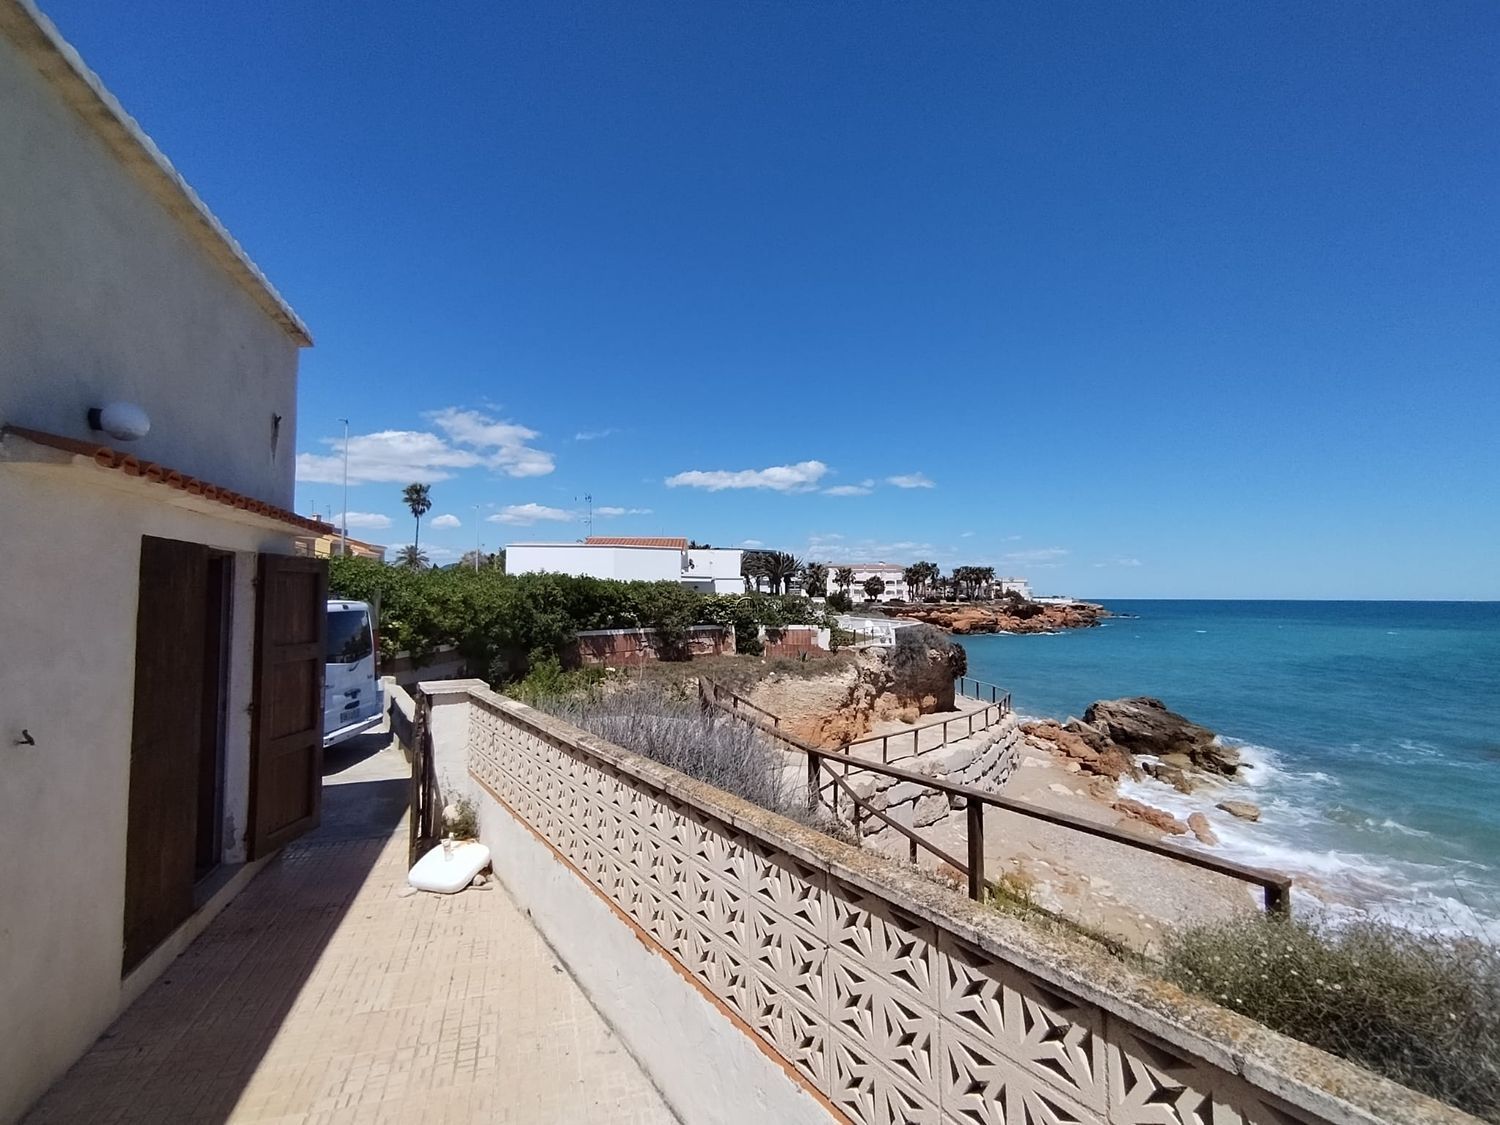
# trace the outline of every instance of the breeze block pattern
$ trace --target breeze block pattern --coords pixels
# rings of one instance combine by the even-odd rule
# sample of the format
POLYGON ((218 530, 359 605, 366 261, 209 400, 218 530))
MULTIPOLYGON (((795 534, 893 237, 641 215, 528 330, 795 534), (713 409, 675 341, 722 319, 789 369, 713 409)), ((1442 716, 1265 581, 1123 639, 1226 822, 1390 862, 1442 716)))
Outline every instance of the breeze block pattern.
POLYGON ((968 1125, 1301 1125, 1324 1120, 1276 1103, 1235 1075, 1186 1054, 1038 979, 889 900, 672 796, 582 745, 521 719, 476 693, 471 711, 469 771, 602 893, 850 1120, 862 1124, 950 1122, 968 1125))

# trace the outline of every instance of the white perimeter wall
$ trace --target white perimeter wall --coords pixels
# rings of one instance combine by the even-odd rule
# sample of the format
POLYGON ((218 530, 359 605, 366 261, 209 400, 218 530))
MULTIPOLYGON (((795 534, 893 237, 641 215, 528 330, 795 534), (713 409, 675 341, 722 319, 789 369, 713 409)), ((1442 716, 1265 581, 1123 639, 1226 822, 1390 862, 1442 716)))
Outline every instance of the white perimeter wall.
MULTIPOLYGON (((80 482, 78 467, 37 468, 0 463, 0 568, 8 593, 0 599, 0 915, 0 1121, 14 1120, 106 1028, 127 996, 121 978, 127 817, 140 540, 146 534, 201 543, 236 552, 226 747, 225 859, 243 860, 247 793, 256 551, 291 552, 290 532, 271 531, 146 500, 144 483, 132 492, 80 482), (15 745, 23 728, 35 738, 35 746, 15 745)), ((152 958, 130 979, 135 985, 143 969, 160 970, 162 961, 152 958)))
POLYGON ((0 36, 0 266, 8 274, 0 303, 0 422, 113 445, 86 427, 87 409, 123 399, 144 407, 153 422, 149 436, 128 446, 131 453, 288 509, 293 508, 297 348, 291 338, 226 274, 127 170, 5 37, 0 36), (273 415, 281 415, 279 436, 273 449, 273 415))
POLYGON ((545 572, 619 580, 680 581, 682 577, 682 552, 674 548, 601 546, 572 543, 556 544, 511 544, 506 547, 506 569, 508 573, 545 572))

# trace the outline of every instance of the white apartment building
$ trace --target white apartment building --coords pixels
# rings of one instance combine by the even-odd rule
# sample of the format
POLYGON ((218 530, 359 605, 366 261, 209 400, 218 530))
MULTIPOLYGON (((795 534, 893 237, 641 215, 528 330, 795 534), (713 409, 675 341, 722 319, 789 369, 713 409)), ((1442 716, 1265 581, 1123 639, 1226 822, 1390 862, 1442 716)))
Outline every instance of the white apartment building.
POLYGON ((828 591, 833 593, 842 589, 837 583, 837 573, 843 566, 853 569, 854 581, 848 592, 855 601, 873 600, 878 602, 907 601, 910 595, 904 576, 905 566, 898 564, 889 564, 882 562, 860 564, 830 561, 826 564, 828 571, 828 591), (865 581, 872 577, 879 577, 884 583, 884 591, 876 598, 870 600, 864 588, 865 581))
POLYGON ((581 542, 563 543, 553 542, 513 543, 506 546, 506 569, 508 573, 552 573, 630 581, 675 581, 700 592, 712 594, 736 594, 745 591, 741 568, 743 551, 732 549, 689 549, 688 539, 675 537, 626 537, 592 536, 581 542))
POLYGON ((994 588, 997 595, 1015 593, 1027 600, 1033 600, 1032 590, 1027 579, 1015 577, 1000 577, 995 580, 994 588))

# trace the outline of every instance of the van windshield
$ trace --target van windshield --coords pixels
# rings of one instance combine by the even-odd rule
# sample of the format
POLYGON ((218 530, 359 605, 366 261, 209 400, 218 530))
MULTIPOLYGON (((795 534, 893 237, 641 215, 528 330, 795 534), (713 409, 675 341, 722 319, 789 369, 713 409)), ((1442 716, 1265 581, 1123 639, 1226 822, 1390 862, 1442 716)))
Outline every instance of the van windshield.
POLYGON ((330 610, 327 615, 327 663, 334 664, 356 663, 372 654, 372 637, 367 614, 364 610, 330 610))

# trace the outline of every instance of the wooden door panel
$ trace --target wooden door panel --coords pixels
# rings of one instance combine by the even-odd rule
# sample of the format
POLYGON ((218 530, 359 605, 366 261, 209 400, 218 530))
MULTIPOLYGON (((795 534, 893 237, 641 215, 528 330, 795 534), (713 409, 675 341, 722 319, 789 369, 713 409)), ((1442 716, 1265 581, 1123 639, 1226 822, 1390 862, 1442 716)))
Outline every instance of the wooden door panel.
POLYGON ((253 723, 253 749, 249 848, 252 859, 266 854, 318 826, 321 798, 323 708, 326 637, 327 569, 322 559, 262 554, 259 559, 253 723))
POLYGON ((141 545, 127 828, 123 971, 128 972, 191 914, 196 860, 197 792, 202 721, 207 567, 207 547, 194 544, 143 536, 141 545))

